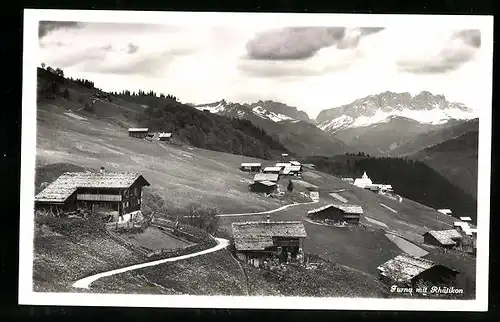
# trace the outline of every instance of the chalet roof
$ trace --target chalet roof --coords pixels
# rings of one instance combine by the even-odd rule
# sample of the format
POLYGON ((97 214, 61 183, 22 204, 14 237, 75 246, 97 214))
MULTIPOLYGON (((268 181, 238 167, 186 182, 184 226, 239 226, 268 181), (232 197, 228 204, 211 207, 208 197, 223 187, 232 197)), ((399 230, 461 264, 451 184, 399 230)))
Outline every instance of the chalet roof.
POLYGON ((281 167, 276 167, 276 166, 274 167, 265 167, 263 171, 266 172, 276 171, 280 171, 281 169, 281 167))
POLYGON ((283 167, 287 167, 291 166, 291 163, 277 163, 276 162, 275 167, 279 167, 281 168, 283 167))
POLYGON ((450 214, 453 212, 449 209, 438 209, 437 211, 444 214, 450 214))
POLYGON ((139 173, 127 172, 107 172, 103 173, 81 172, 66 172, 60 176, 37 195, 35 197, 35 201, 42 202, 63 202, 75 192, 77 188, 128 188, 141 177, 147 187, 150 185, 139 173))
POLYGON ((343 181, 354 181, 354 179, 349 177, 345 177, 347 178, 342 178, 343 181))
POLYGON ((329 208, 334 207, 343 211, 347 214, 363 214, 363 210, 361 206, 357 205, 334 204, 328 204, 328 205, 315 209, 308 211, 308 214, 312 214, 320 212, 329 208))
POLYGON ((147 128, 129 128, 129 130, 127 131, 132 132, 147 132, 150 130, 147 128))
POLYGON ((241 163, 241 165, 239 166, 244 167, 261 167, 261 163, 241 163))
POLYGON ((257 173, 256 175, 255 173, 254 180, 255 182, 260 181, 270 181, 274 182, 278 181, 279 177, 279 175, 278 174, 268 173, 257 173))
POLYGON ((411 280, 423 272, 439 264, 432 261, 407 255, 398 255, 398 256, 386 262, 377 268, 383 276, 388 277, 397 282, 406 282, 411 280))
POLYGON ((169 138, 173 135, 171 134, 173 133, 162 132, 158 133, 158 137, 161 138, 169 138))
POLYGON ((276 182, 267 181, 263 180, 265 181, 257 181, 251 184, 262 184, 268 186, 275 186, 276 184, 276 182))
POLYGON ((294 165, 286 167, 285 168, 285 169, 289 169, 289 171, 294 172, 299 171, 301 170, 301 166, 292 166, 294 165))
POLYGON ((232 224, 233 235, 235 242, 235 246, 237 250, 264 250, 265 248, 273 245, 272 240, 273 237, 280 237, 303 238, 307 237, 307 234, 304 225, 301 221, 259 221, 255 222, 236 222, 232 224))
POLYGON ((296 161, 290 161, 291 166, 292 165, 299 166, 302 164, 300 162, 296 161))
POLYGON ((460 217, 460 220, 465 221, 471 221, 472 220, 471 217, 460 217))
POLYGON ((428 234, 434 237, 440 244, 445 245, 454 245, 455 243, 456 242, 452 239, 458 239, 462 238, 462 236, 459 232, 454 229, 449 229, 451 230, 433 231, 429 231, 423 235, 428 234))

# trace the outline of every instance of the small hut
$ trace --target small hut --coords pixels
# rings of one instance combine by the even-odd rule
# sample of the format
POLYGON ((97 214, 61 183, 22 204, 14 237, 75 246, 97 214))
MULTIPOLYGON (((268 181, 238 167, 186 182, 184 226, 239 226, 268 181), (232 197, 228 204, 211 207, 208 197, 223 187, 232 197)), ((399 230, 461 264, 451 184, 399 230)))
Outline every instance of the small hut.
POLYGON ((129 128, 128 132, 130 137, 141 138, 145 138, 148 136, 149 130, 148 128, 129 128))

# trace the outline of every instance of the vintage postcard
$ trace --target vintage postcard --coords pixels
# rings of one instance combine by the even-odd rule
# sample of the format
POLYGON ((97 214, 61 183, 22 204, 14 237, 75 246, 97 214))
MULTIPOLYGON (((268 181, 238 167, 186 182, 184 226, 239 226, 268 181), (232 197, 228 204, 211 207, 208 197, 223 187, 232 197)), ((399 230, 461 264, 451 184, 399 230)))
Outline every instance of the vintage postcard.
POLYGON ((24 12, 21 209, 19 303, 47 305, 225 308, 486 311, 488 302, 488 278, 493 35, 493 16, 480 16, 145 12, 47 10, 29 9, 24 12))

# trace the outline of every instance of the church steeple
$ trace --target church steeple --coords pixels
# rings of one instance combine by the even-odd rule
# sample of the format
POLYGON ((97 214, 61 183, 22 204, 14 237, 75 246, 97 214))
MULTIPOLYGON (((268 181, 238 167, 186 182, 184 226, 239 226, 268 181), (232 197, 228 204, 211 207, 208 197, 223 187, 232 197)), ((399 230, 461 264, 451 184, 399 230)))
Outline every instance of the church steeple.
POLYGON ((362 177, 362 179, 368 179, 368 177, 366 173, 366 171, 364 171, 364 173, 362 177))

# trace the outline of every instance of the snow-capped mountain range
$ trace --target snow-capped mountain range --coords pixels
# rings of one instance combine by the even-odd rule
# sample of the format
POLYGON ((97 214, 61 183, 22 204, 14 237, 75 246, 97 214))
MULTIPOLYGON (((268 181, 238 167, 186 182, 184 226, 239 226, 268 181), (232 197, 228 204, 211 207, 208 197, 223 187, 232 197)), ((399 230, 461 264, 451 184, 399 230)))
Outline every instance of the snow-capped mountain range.
POLYGON ((444 124, 451 120, 467 120, 477 118, 475 111, 460 103, 450 102, 442 95, 434 95, 428 91, 423 91, 413 97, 410 93, 395 93, 387 91, 376 95, 371 95, 342 106, 322 111, 316 119, 317 126, 324 131, 331 133, 335 133, 343 129, 364 127, 376 124, 386 123, 398 117, 410 119, 422 124, 437 125, 444 124))
POLYGON ((296 120, 309 121, 308 115, 304 112, 299 110, 295 107, 292 107, 285 104, 268 100, 264 101, 261 100, 257 102, 249 104, 244 104, 228 102, 224 99, 220 101, 208 104, 194 105, 198 110, 207 111, 211 113, 227 116, 240 118, 247 117, 251 114, 260 118, 273 121, 274 122, 279 122, 287 120, 290 121, 296 120))

